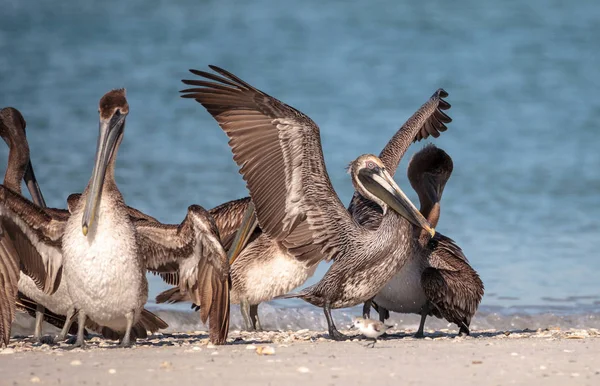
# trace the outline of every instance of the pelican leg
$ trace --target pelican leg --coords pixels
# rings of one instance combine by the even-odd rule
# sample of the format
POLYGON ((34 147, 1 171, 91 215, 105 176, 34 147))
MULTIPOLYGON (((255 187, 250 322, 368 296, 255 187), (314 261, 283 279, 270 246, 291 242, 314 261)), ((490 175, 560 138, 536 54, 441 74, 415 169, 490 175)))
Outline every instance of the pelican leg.
POLYGON ((42 339, 42 327, 44 314, 45 310, 44 306, 37 304, 36 307, 36 316, 34 334, 34 340, 38 341, 39 343, 42 339))
POLYGON ((459 323, 460 328, 459 329, 459 336, 466 336, 470 335, 470 332, 469 327, 467 322, 463 321, 460 325, 459 323))
POLYGON ((324 311, 328 326, 328 331, 330 338, 330 339, 338 341, 345 340, 349 338, 345 335, 339 332, 335 326, 331 315, 331 306, 329 302, 326 302, 324 307, 324 311))
POLYGON ((86 313, 81 310, 79 310, 78 315, 78 328, 77 339, 74 345, 74 347, 85 347, 84 333, 85 331, 86 313))
POLYGON ((247 331, 254 331, 255 329, 250 314, 250 306, 249 302, 245 299, 241 299, 240 304, 240 309, 242 316, 244 324, 244 329, 247 331))
POLYGON ((370 299, 366 301, 365 302, 363 305, 363 309, 362 313, 364 318, 367 319, 371 318, 370 317, 370 311, 372 303, 372 299, 370 299))
POLYGON ((416 334, 415 333, 415 338, 423 338, 424 336, 424 324, 430 310, 428 302, 423 308, 421 312, 421 319, 419 328, 416 334))
POLYGON ((374 347, 377 342, 377 338, 373 338, 373 342, 369 343, 364 347, 367 347, 374 348, 374 347))
POLYGON ((61 341, 64 341, 72 324, 74 321, 74 314, 75 312, 74 307, 67 312, 65 323, 61 331, 57 337, 55 338, 54 342, 57 343, 61 341))
POLYGON ((387 319, 389 319, 390 315, 389 310, 386 309, 378 305, 376 302, 372 301, 372 306, 377 312, 379 316, 379 320, 382 322, 383 322, 387 319))
POLYGON ((250 305, 249 308, 249 315, 254 328, 257 331, 262 331, 262 327, 259 319, 258 312, 258 304, 254 305, 250 305))
POLYGON ((125 315, 127 323, 126 328, 125 334, 121 341, 120 346, 123 347, 130 347, 131 345, 131 331, 133 326, 134 316, 135 315, 133 311, 131 311, 125 315))

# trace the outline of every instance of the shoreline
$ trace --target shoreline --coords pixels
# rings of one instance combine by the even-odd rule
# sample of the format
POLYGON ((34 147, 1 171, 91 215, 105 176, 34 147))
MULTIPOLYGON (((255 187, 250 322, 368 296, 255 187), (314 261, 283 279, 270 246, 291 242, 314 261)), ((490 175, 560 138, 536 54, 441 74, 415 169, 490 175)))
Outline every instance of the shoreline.
POLYGON ((355 334, 351 340, 339 342, 329 340, 326 331, 275 331, 255 332, 231 331, 226 346, 209 345, 206 331, 182 333, 155 334, 126 349, 116 347, 116 343, 93 336, 85 349, 72 348, 66 343, 55 345, 33 344, 28 341, 12 339, 9 348, 0 350, 0 369, 4 385, 38 383, 46 385, 71 384, 158 384, 180 382, 187 384, 207 381, 225 385, 231 384, 282 385, 315 382, 319 384, 366 384, 376 382, 386 384, 435 384, 452 378, 452 384, 527 384, 542 383, 546 385, 579 384, 596 384, 600 382, 600 331, 596 329, 563 329, 557 328, 505 331, 491 330, 473 331, 471 337, 457 337, 454 330, 429 333, 422 340, 412 337, 413 331, 394 329, 372 349, 365 347, 369 341, 355 334))

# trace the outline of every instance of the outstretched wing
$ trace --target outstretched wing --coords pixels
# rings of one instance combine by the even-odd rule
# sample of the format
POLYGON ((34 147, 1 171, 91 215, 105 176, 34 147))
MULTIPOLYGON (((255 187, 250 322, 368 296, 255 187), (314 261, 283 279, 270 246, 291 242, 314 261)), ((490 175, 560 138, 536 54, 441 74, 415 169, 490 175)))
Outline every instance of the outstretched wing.
POLYGON ((40 208, 22 196, 0 185, 0 221, 4 230, 12 242, 18 255, 22 270, 31 277, 40 287, 43 282, 43 290, 47 293, 53 293, 58 286, 62 267, 62 246, 61 241, 68 218, 68 214, 65 210, 40 208))
MULTIPOLYGON (((440 133, 447 130, 446 124, 453 120, 442 111, 450 109, 451 105, 443 99, 448 96, 447 92, 440 88, 433 94, 431 98, 416 111, 402 126, 389 141, 381 152, 379 156, 388 172, 393 176, 395 173, 401 160, 411 143, 427 138, 430 135, 436 138, 440 136, 440 133)), ((349 205, 348 210, 358 222, 358 223, 371 229, 375 229, 379 226, 382 216, 380 207, 355 192, 349 205)))
POLYGON ((411 143, 425 139, 431 135, 435 138, 439 137, 441 133, 447 130, 446 124, 450 123, 452 120, 443 110, 451 109, 451 105, 442 98, 449 97, 447 92, 440 88, 431 96, 429 100, 418 109, 402 126, 390 140, 381 152, 379 156, 389 173, 393 176, 401 160, 411 143))
POLYGON ((25 198, 0 184, 0 334, 4 343, 8 344, 10 325, 14 316, 19 276, 19 269, 32 278, 38 287, 48 293, 52 293, 58 288, 62 270, 61 240, 65 224, 63 213, 59 210, 48 211, 40 208, 25 198))
POLYGON ((160 274, 164 278, 173 273, 173 283, 178 284, 181 291, 189 294, 193 302, 201 306, 201 319, 204 324, 210 318, 210 326, 211 341, 219 344, 224 343, 227 335, 229 320, 229 262, 219 240, 219 234, 214 222, 206 210, 199 206, 195 205, 189 207, 187 216, 180 225, 169 225, 142 219, 134 221, 136 228, 141 257, 145 259, 147 269, 160 274))
POLYGON ((0 346, 3 344, 8 345, 10 337, 10 327, 14 318, 15 312, 15 300, 18 291, 19 267, 18 254, 6 232, 0 227, 1 234, 0 235, 0 340, 0 346))
POLYGON ((183 97, 192 98, 201 103, 216 120, 230 139, 229 143, 234 156, 249 190, 261 229, 271 238, 280 242, 297 258, 310 264, 316 264, 323 258, 330 259, 352 246, 346 235, 360 230, 350 217, 333 189, 326 170, 321 147, 319 128, 309 117, 248 84, 232 74, 215 66, 209 67, 223 76, 201 71, 190 70, 204 80, 183 80, 184 83, 196 87, 182 91, 183 97))
MULTIPOLYGON (((136 220, 144 220, 158 222, 154 217, 148 215, 133 207, 127 206, 128 213, 131 219, 135 221, 136 220)), ((82 193, 74 193, 69 195, 67 199, 67 203, 69 212, 73 212, 75 210, 78 203, 81 197, 82 193)))
POLYGON ((222 239, 224 239, 230 235, 236 233, 242 223, 245 214, 251 201, 249 196, 245 198, 229 201, 222 204, 208 211, 214 220, 222 239))

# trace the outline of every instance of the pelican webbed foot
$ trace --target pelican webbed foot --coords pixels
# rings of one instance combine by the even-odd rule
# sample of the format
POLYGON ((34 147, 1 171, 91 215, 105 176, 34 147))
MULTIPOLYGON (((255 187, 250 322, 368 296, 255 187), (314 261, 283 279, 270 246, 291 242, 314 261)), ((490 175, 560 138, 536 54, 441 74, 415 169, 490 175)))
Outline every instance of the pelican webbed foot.
POLYGON ((471 335, 470 334, 470 331, 468 327, 466 327, 466 323, 463 322, 463 325, 461 326, 460 327, 458 335, 458 336, 462 337, 471 335))
POLYGON ((337 341, 344 341, 350 339, 350 337, 346 335, 341 333, 334 327, 332 328, 334 329, 330 328, 329 331, 328 331, 330 339, 337 341))

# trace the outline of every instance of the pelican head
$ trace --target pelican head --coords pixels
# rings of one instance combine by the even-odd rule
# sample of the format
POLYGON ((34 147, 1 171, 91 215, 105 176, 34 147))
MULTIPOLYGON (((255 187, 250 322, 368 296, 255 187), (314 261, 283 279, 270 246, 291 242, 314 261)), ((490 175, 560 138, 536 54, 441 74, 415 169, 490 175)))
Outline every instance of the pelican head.
POLYGON ((117 89, 107 93, 100 99, 99 108, 99 134, 93 172, 88 188, 87 196, 82 221, 82 230, 84 235, 87 235, 88 229, 92 226, 99 202, 108 167, 114 163, 116 151, 121 141, 124 131, 126 117, 129 111, 129 107, 126 98, 125 89, 117 89))
POLYGON ((409 163, 407 174, 412 187, 417 193, 422 204, 427 204, 424 206, 432 206, 440 201, 446 183, 450 177, 453 170, 453 162, 450 156, 443 150, 430 143, 413 156, 409 163))
POLYGON ((389 207, 403 217, 416 226, 425 230, 433 236, 436 233, 429 223, 412 203, 396 183, 386 170, 381 160, 374 155, 368 154, 359 157, 350 164, 349 170, 356 190, 363 196, 379 205, 382 209, 385 215, 389 207))
POLYGON ((17 178, 20 187, 20 179, 23 178, 34 202, 38 205, 46 206, 41 191, 36 179, 30 158, 30 152, 25 132, 26 122, 21 113, 16 109, 11 107, 7 107, 0 110, 0 135, 7 144, 12 153, 9 159, 9 164, 7 168, 7 174, 14 172, 20 174, 17 178))

